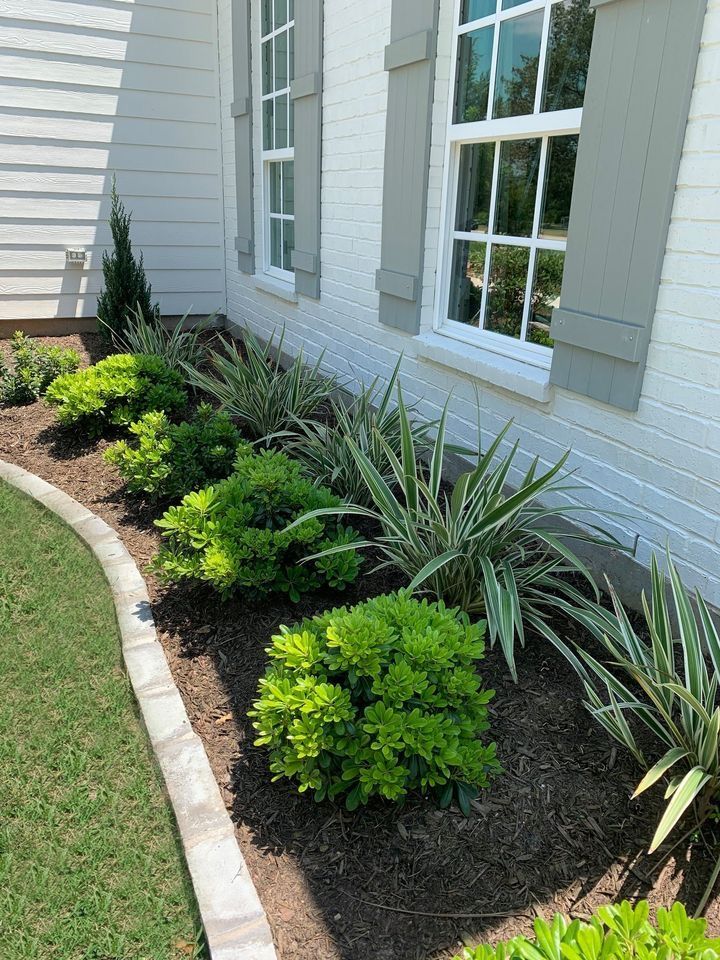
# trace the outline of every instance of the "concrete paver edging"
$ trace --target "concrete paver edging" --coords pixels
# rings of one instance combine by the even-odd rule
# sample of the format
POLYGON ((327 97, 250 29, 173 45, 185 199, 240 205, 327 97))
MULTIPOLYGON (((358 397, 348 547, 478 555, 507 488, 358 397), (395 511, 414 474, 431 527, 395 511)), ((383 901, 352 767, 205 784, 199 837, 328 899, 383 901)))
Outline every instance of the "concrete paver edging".
POLYGON ((158 640, 145 581, 115 530, 89 510, 53 485, 17 466, 0 460, 0 478, 44 505, 69 525, 94 553, 102 567, 113 594, 125 663, 157 761, 161 769, 180 833, 212 960, 277 960, 269 924, 237 842, 231 820, 223 801, 201 740, 193 731, 181 697, 173 679, 162 647, 158 640))

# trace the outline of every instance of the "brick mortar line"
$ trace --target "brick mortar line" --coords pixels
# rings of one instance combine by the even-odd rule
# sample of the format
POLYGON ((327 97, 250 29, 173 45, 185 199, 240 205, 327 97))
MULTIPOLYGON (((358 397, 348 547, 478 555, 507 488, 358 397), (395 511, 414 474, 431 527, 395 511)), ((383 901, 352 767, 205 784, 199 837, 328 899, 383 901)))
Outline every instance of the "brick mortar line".
POLYGON ((125 664, 157 762, 161 770, 181 838, 207 940, 211 960, 277 960, 270 927, 235 836, 234 829, 200 738, 194 733, 157 634, 145 581, 116 531, 88 509, 55 486, 13 464, 0 460, 0 478, 30 497, 63 520, 92 551, 101 566, 113 596, 125 664))

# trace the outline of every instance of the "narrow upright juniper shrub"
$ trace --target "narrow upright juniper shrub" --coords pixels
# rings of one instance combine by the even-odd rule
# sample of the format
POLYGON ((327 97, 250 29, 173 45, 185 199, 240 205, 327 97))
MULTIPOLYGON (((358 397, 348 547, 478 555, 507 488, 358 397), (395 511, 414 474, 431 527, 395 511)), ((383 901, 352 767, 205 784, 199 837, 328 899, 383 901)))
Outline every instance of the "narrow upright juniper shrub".
POLYGON ((118 193, 116 180, 113 176, 111 195, 111 210, 109 224, 113 241, 113 250, 103 252, 102 267, 105 286, 98 298, 97 311, 99 332, 108 343, 115 337, 122 338, 131 312, 137 310, 147 319, 159 322, 160 316, 159 306, 152 303, 152 290, 145 273, 142 252, 137 259, 133 252, 130 234, 132 217, 126 211, 118 193))

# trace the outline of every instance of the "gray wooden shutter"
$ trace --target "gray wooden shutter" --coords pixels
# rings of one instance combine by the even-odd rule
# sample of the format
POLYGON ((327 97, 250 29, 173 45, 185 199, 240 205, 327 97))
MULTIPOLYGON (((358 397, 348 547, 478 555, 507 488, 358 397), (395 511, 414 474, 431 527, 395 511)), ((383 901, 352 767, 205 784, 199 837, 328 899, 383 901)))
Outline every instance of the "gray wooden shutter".
POLYGON ((255 269, 254 242, 252 113, 251 70, 250 0, 232 0, 231 15, 234 98, 230 108, 235 124, 236 203, 238 224, 235 245, 238 255, 238 265, 241 272, 253 274, 255 269))
POLYGON ((383 200, 381 267, 376 276, 376 287, 380 292, 379 317, 381 323, 412 333, 419 331, 431 135, 431 129, 439 7, 439 0, 392 0, 391 41, 385 52, 385 68, 389 73, 383 200))
POLYGON ((592 0, 596 19, 573 196, 561 304, 552 317, 551 332, 555 344, 550 381, 565 388, 624 409, 636 410, 639 402, 697 62, 706 0, 592 0))
POLYGON ((295 75, 291 87, 291 97, 294 103, 295 118, 294 122, 295 226, 294 248, 292 254, 296 292, 318 299, 320 294, 321 190, 322 106, 323 46, 323 0, 302 0, 295 3, 295 75))

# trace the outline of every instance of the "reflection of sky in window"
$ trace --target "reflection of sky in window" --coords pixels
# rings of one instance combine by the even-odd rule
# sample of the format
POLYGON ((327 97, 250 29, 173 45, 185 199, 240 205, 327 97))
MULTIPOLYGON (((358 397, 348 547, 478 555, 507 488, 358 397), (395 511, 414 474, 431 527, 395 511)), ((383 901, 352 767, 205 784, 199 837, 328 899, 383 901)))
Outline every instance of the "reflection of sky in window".
POLYGON ((494 112, 496 116, 507 116, 533 112, 534 100, 543 24, 544 11, 537 11, 505 22, 501 25, 494 112))

